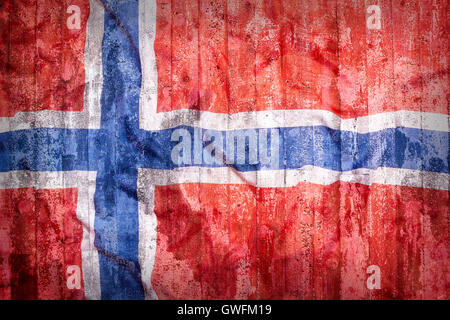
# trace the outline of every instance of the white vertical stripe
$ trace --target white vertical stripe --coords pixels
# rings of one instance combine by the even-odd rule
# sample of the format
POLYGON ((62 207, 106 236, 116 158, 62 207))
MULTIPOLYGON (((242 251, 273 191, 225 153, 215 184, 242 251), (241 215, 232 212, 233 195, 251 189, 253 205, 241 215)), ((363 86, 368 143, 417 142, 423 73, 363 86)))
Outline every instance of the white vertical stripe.
POLYGON ((149 300, 156 300, 158 298, 152 286, 151 279, 153 269, 155 261, 157 238, 157 219, 154 210, 154 185, 147 185, 146 177, 141 175, 141 171, 139 171, 138 178, 138 184, 139 230, 139 261, 141 269, 141 279, 145 293, 145 298, 149 300))
MULTIPOLYGON (((157 113, 157 90, 158 80, 154 44, 156 32, 156 0, 150 1, 139 1, 139 47, 142 70, 142 83, 139 107, 140 117, 140 127, 145 128, 146 124, 152 121, 152 115, 157 113)), ((155 259, 157 236, 157 220, 154 211, 154 187, 146 189, 146 183, 138 176, 138 194, 139 228, 139 261, 141 269, 141 277, 146 299, 154 300, 158 298, 152 287, 151 281, 151 277, 155 259)))
POLYGON ((77 217, 83 224, 83 239, 81 244, 82 260, 82 265, 85 293, 86 299, 93 300, 97 300, 101 299, 100 272, 98 252, 94 244, 95 236, 94 224, 95 218, 95 214, 94 197, 96 185, 96 172, 89 172, 88 175, 81 178, 80 177, 76 178, 87 182, 84 186, 78 187, 78 196, 77 217))
POLYGON ((139 109, 140 113, 139 124, 142 129, 148 129, 161 126, 153 124, 153 122, 157 113, 157 99, 158 77, 155 53, 154 48, 154 44, 156 32, 156 0, 149 1, 139 1, 139 48, 142 71, 142 83, 141 87, 139 109))

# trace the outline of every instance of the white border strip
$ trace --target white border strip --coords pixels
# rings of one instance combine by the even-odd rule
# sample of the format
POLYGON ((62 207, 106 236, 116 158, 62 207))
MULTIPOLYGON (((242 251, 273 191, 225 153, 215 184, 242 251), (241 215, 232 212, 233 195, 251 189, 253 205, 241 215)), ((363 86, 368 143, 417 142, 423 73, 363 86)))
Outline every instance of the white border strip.
POLYGON ((146 130, 159 130, 172 128, 182 125, 197 126, 205 129, 226 130, 233 130, 255 128, 294 127, 307 126, 324 126, 334 129, 364 133, 382 130, 388 128, 405 127, 449 132, 449 116, 444 114, 430 113, 411 111, 403 111, 389 112, 349 119, 343 119, 330 111, 322 110, 279 110, 248 112, 229 114, 214 113, 206 111, 184 109, 158 113, 157 108, 158 75, 154 47, 156 28, 156 2, 152 1, 139 1, 139 44, 142 69, 142 85, 140 99, 140 128, 146 130))
POLYGON ((90 0, 90 12, 86 29, 85 60, 85 86, 83 111, 65 111, 45 110, 33 112, 19 112, 13 117, 4 117, 0 118, 0 133, 9 131, 38 128, 47 127, 45 128, 96 129, 100 128, 101 114, 101 110, 100 101, 103 83, 102 58, 102 41, 104 29, 104 9, 100 2, 95 0, 90 0))
POLYGON ((142 280, 146 295, 146 299, 158 299, 152 287, 151 280, 152 271, 154 266, 157 241, 157 220, 154 210, 154 198, 155 186, 162 186, 185 183, 237 184, 248 184, 260 187, 292 187, 301 182, 308 182, 323 185, 328 185, 338 181, 343 181, 353 183, 359 183, 367 185, 376 184, 395 185, 445 190, 449 190, 449 175, 447 174, 404 169, 386 168, 379 168, 375 170, 364 169, 342 172, 330 170, 312 166, 306 166, 300 169, 284 170, 260 170, 256 176, 254 171, 238 173, 229 167, 212 168, 198 167, 184 167, 171 170, 139 169, 138 174, 139 230, 139 261, 141 266, 142 280))
POLYGON ((90 171, 69 171, 47 172, 21 171, 11 171, 9 172, 0 172, 0 189, 13 189, 29 187, 33 187, 37 189, 53 189, 74 188, 78 188, 77 216, 83 225, 83 237, 81 245, 82 263, 82 268, 84 283, 85 295, 86 299, 97 300, 101 299, 99 264, 98 252, 94 245, 95 234, 94 229, 95 210, 94 203, 94 196, 96 184, 96 172, 90 171))

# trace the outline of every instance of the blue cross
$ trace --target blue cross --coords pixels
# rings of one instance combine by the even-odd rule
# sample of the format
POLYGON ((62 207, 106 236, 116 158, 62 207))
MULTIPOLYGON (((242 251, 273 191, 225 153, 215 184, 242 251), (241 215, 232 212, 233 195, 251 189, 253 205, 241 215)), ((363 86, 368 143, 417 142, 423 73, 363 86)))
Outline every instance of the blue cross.
MULTIPOLYGON (((175 143, 170 140, 172 130, 148 131, 139 129, 139 100, 141 81, 141 70, 138 43, 138 0, 105 0, 104 38, 102 46, 104 82, 101 103, 101 129, 56 129, 44 128, 14 131, 0 134, 0 171, 21 170, 46 171, 63 171, 80 170, 97 172, 95 199, 95 245, 99 252, 102 299, 143 299, 144 295, 138 260, 138 222, 137 177, 138 168, 171 169, 176 166, 171 162, 170 152, 175 143)), ((448 133, 405 128, 388 129, 373 133, 363 134, 334 130, 324 127, 280 128, 281 147, 283 156, 279 169, 290 168, 300 168, 305 165, 313 165, 335 170, 350 170, 360 168, 394 167, 448 173, 448 133)), ((255 170, 264 169, 255 165, 234 166, 239 170, 255 170)))

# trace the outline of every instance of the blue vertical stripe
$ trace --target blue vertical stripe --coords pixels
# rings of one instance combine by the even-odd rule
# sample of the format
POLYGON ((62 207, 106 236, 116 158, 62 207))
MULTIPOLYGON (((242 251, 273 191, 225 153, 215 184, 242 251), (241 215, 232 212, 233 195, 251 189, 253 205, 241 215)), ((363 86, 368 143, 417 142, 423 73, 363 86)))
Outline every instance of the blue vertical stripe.
POLYGON ((138 0, 127 1, 104 1, 105 9, 105 27, 102 52, 103 58, 104 82, 101 103, 102 112, 101 129, 95 137, 99 152, 96 156, 98 164, 97 181, 95 199, 95 227, 96 235, 95 244, 99 252, 101 291, 103 299, 143 299, 144 295, 138 258, 138 246, 139 238, 138 225, 137 170, 135 166, 137 154, 127 135, 127 128, 132 127, 138 129, 138 107, 141 79, 141 75, 138 48, 138 0))

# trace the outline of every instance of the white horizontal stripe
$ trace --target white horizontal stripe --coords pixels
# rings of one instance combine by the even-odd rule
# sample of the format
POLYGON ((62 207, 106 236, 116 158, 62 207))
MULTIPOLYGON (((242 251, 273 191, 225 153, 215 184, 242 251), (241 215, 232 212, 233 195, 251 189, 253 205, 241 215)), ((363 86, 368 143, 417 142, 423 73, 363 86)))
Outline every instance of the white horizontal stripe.
POLYGON ((182 167, 171 170, 139 169, 139 175, 144 183, 156 185, 167 185, 183 183, 204 183, 227 184, 250 184, 259 187, 291 187, 296 185, 301 182, 307 182, 324 185, 328 185, 337 181, 341 181, 357 183, 368 185, 375 184, 382 184, 448 190, 450 174, 405 169, 389 168, 379 168, 375 170, 369 169, 359 169, 341 172, 308 165, 298 169, 276 170, 266 170, 243 172, 239 172, 229 167, 210 168, 202 167, 182 167))
POLYGON ((429 113, 412 111, 401 111, 389 112, 348 119, 342 119, 334 113, 324 110, 279 110, 248 112, 229 114, 222 114, 203 111, 184 109, 161 113, 151 112, 150 108, 140 108, 145 111, 141 116, 141 128, 147 130, 157 130, 171 128, 183 125, 219 130, 233 130, 253 128, 297 127, 306 126, 325 126, 332 129, 363 133, 374 132, 389 128, 404 127, 449 132, 449 116, 444 114, 429 113))
POLYGON ((101 114, 101 109, 100 100, 103 82, 102 61, 102 42, 104 27, 104 9, 100 2, 95 0, 90 0, 90 13, 87 23, 85 51, 84 53, 85 73, 84 105, 82 111, 63 111, 45 110, 33 112, 20 112, 11 117, 0 117, 0 133, 4 132, 27 129, 40 128, 58 128, 81 129, 85 128, 94 129, 100 128, 101 114))
POLYGON ((38 189, 50 189, 77 188, 78 199, 77 200, 77 218, 83 223, 83 237, 81 245, 82 265, 85 293, 87 299, 97 300, 101 298, 98 252, 94 245, 95 234, 94 229, 95 210, 94 203, 94 196, 96 184, 96 172, 88 171, 68 171, 46 172, 24 171, 12 171, 8 172, 0 172, 0 189, 13 189, 31 187, 38 189))

